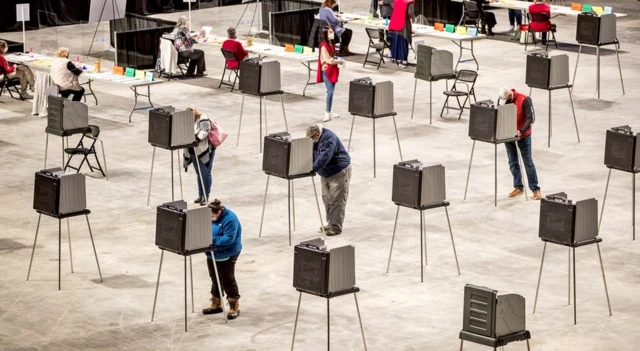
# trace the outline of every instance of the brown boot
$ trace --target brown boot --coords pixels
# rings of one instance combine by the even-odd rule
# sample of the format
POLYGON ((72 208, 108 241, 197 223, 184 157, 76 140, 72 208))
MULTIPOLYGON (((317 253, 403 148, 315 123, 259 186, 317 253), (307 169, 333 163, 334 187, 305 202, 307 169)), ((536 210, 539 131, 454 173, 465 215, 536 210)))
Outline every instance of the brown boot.
POLYGON ((537 190, 533 192, 533 199, 535 200, 539 200, 543 197, 542 196, 540 192, 540 190, 537 190))
POLYGON ((239 303, 239 299, 229 298, 228 299, 228 300, 230 308, 229 312, 227 315, 227 319, 232 320, 237 318, 240 314, 239 303))
POLYGON ((515 197, 524 194, 524 191, 522 189, 514 188, 514 190, 513 191, 509 193, 509 197, 515 197))
POLYGON ((223 312, 223 310, 220 298, 212 296, 211 300, 210 298, 211 304, 209 307, 202 310, 202 313, 206 315, 213 314, 215 314, 223 312))

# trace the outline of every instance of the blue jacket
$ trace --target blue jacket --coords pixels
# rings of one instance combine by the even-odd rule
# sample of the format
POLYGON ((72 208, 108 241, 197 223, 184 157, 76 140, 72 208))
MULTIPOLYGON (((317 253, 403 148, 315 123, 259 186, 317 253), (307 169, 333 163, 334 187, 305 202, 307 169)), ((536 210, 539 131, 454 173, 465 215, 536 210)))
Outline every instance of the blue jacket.
POLYGON ((318 18, 327 22, 338 36, 342 36, 342 35, 345 30, 344 28, 339 26, 340 21, 338 19, 335 15, 332 9, 327 7, 321 7, 318 14, 318 18))
POLYGON ((335 133, 330 130, 323 128, 322 133, 318 141, 314 142, 313 151, 313 171, 323 177, 327 178, 339 173, 350 165, 350 157, 342 143, 335 133))
MULTIPOLYGON (((223 206, 224 210, 217 220, 212 221, 212 239, 213 251, 217 260, 224 259, 234 256, 240 253, 242 249, 242 244, 241 240, 242 234, 242 227, 235 213, 223 206)), ((210 252, 206 252, 208 259, 212 259, 210 252)))

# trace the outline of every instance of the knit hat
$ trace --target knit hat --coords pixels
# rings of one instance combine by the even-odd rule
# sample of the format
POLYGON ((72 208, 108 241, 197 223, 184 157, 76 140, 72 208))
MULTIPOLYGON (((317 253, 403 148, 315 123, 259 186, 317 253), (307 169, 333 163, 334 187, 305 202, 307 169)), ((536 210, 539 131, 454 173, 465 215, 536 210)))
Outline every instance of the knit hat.
POLYGON ((315 124, 317 125, 309 126, 306 130, 306 136, 313 139, 314 138, 322 133, 322 124, 315 124))
POLYGON ((499 92, 499 98, 506 101, 507 100, 508 100, 510 93, 511 95, 511 90, 505 87, 502 87, 499 92))

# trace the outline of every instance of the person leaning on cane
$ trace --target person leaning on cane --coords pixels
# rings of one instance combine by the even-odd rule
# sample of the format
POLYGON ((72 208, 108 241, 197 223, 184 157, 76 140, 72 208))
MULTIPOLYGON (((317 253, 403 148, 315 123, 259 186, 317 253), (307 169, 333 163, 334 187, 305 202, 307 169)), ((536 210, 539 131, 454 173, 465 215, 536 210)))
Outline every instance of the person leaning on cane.
POLYGON ((203 309, 202 313, 206 315, 221 313, 223 312, 221 295, 218 287, 215 268, 214 267, 214 258, 222 290, 226 294, 230 309, 227 315, 227 319, 235 319, 240 315, 239 300, 240 296, 238 286, 235 277, 235 266, 242 249, 242 227, 236 214, 221 204, 220 200, 216 199, 207 206, 211 209, 212 229, 212 238, 213 258, 210 252, 206 252, 209 275, 212 281, 211 294, 211 305, 207 308, 203 309))
POLYGON ((326 217, 328 225, 319 229, 329 236, 338 235, 342 233, 343 225, 351 175, 350 157, 342 143, 335 133, 318 124, 313 126, 308 127, 306 131, 306 136, 314 140, 313 151, 313 171, 317 173, 321 177, 322 197, 326 212, 326 217))
POLYGON ((532 126, 535 121, 535 114, 531 98, 514 90, 503 87, 499 92, 499 97, 507 104, 511 103, 516 105, 517 115, 517 136, 519 139, 516 146, 516 142, 505 143, 511 172, 513 176, 514 190, 508 195, 511 197, 522 195, 524 188, 522 175, 516 147, 519 149, 522 157, 530 189, 533 193, 533 200, 540 200, 542 197, 538 183, 538 179, 536 169, 533 161, 531 143, 532 126))

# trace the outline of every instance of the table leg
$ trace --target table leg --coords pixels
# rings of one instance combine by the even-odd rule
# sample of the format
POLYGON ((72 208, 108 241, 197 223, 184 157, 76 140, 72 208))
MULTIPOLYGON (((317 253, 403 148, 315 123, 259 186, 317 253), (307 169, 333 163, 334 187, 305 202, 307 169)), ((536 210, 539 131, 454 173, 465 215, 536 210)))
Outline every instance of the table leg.
POLYGON ((137 91, 137 87, 133 86, 135 87, 130 87, 130 88, 134 93, 134 106, 131 111, 129 118, 129 122, 131 122, 131 118, 133 113, 135 110, 137 106, 138 100, 138 95, 139 95, 137 91))

